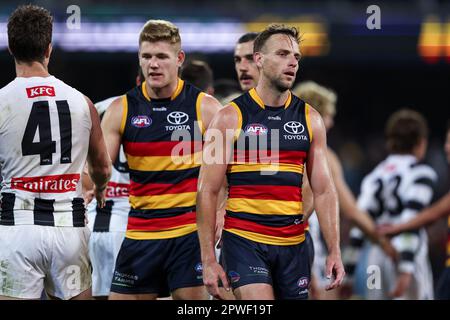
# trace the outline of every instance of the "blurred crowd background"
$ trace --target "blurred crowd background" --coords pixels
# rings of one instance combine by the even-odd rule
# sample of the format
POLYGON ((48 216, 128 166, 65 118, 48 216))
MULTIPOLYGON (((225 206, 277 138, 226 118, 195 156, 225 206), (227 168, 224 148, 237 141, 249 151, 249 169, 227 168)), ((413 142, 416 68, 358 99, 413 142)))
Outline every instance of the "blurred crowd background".
MULTIPOLYGON (((261 30, 267 23, 278 22, 298 26, 303 36, 301 47, 303 56, 296 82, 312 80, 335 90, 338 96, 335 125, 329 134, 329 144, 338 154, 344 166, 346 180, 357 196, 362 177, 385 157, 384 128, 387 117, 396 110, 406 107, 420 111, 428 121, 431 135, 426 161, 436 170, 440 178, 436 198, 450 189, 450 176, 443 152, 443 146, 446 123, 450 116, 450 1, 438 0, 414 0, 410 1, 392 0, 363 1, 261 0, 167 0, 161 1, 111 0, 30 1, 45 7, 55 16, 54 50, 50 65, 50 72, 96 101, 124 93, 133 86, 138 67, 137 54, 139 29, 147 19, 168 19, 180 27, 183 47, 189 59, 202 59, 211 65, 216 83, 228 79, 237 83, 232 52, 236 41, 244 32, 261 30), (380 8, 380 29, 369 29, 366 23, 371 14, 366 11, 371 4, 380 8), (79 21, 72 14, 80 12, 79 21)), ((7 50, 6 24, 9 14, 20 4, 29 2, 2 0, 0 4, 0 88, 14 79, 14 63, 7 50)), ((444 263, 446 229, 445 220, 430 227, 430 255, 435 276, 439 275, 444 263)), ((346 235, 349 227, 343 220, 343 244, 347 241, 346 235)))

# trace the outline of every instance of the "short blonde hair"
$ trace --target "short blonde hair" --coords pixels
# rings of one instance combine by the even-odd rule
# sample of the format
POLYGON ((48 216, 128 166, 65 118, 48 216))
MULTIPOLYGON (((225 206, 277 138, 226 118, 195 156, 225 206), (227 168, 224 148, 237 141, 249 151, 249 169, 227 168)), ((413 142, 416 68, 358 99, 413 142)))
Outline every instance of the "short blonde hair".
POLYGON ((293 89, 293 93, 313 107, 323 116, 326 114, 333 116, 336 114, 336 105, 337 97, 336 93, 332 90, 322 86, 312 81, 307 81, 298 85, 293 89))
POLYGON ((150 20, 145 23, 142 29, 139 36, 139 45, 145 41, 151 42, 166 41, 172 44, 181 44, 181 39, 178 27, 177 27, 172 23, 168 21, 162 20, 150 20))

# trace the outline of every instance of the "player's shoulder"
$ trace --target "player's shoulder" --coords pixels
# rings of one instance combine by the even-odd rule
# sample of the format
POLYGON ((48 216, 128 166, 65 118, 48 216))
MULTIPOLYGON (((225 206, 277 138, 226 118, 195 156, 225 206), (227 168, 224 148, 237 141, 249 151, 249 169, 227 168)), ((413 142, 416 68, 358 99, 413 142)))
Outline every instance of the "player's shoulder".
POLYGON ((0 89, 0 97, 5 97, 7 95, 16 88, 17 84, 17 78, 15 79, 7 84, 7 85, 1 88, 0 89))
POLYGON ((53 76, 53 81, 55 85, 66 92, 84 96, 79 90, 73 87, 62 80, 58 78, 54 77, 53 76))
POLYGON ((414 179, 428 179, 434 181, 438 180, 438 176, 435 170, 428 164, 424 162, 416 162, 412 164, 411 164, 409 169, 410 169, 409 175, 414 179))
POLYGON ((99 114, 102 114, 110 107, 113 102, 119 98, 123 97, 121 96, 114 96, 100 101, 94 104, 94 105, 97 110, 99 114))

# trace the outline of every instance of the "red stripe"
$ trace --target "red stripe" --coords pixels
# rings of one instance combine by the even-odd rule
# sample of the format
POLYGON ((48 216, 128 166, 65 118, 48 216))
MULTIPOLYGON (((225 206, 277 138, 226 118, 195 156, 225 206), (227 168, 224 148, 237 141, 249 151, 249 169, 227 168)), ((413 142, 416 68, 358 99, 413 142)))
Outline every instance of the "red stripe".
POLYGON ((229 198, 237 198, 256 199, 275 200, 292 201, 296 201, 301 202, 302 200, 301 188, 296 186, 287 186, 265 185, 236 185, 234 186, 230 186, 229 193, 229 198))
POLYGON ((146 218, 129 217, 128 220, 127 230, 134 230, 157 231, 164 230, 180 226, 196 223, 196 212, 190 212, 181 215, 170 217, 156 218, 144 219, 146 218))
POLYGON ((130 182, 130 195, 135 196, 147 196, 156 195, 173 194, 177 194, 189 192, 197 192, 197 178, 190 178, 192 179, 187 179, 177 184, 159 184, 157 183, 141 184, 131 181, 130 182))
POLYGON ((307 156, 307 153, 303 151, 279 151, 278 153, 264 150, 238 150, 234 149, 234 161, 240 162, 251 163, 284 163, 295 164, 299 165, 304 163, 307 156))
POLYGON ((180 156, 192 154, 198 152, 202 150, 202 141, 170 141, 148 142, 132 142, 124 141, 124 149, 127 154, 133 156, 171 156, 173 150, 175 156, 180 156))
POLYGON ((283 227, 274 227, 266 226, 253 222, 236 218, 225 216, 225 220, 224 229, 232 229, 230 228, 241 230, 272 236, 284 238, 298 236, 304 233, 304 223, 290 225, 283 227))

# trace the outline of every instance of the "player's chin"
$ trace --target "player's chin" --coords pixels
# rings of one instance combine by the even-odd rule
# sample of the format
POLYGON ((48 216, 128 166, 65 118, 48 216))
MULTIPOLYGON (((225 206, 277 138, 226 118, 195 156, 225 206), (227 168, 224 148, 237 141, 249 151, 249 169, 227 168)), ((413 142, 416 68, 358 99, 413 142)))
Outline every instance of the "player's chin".
POLYGON ((257 86, 253 84, 251 84, 245 83, 245 84, 241 82, 241 87, 243 91, 247 91, 255 87, 257 86))
POLYGON ((149 77, 148 80, 149 83, 152 88, 159 89, 164 87, 167 85, 166 82, 163 77, 157 77, 159 78, 153 77, 149 77))

